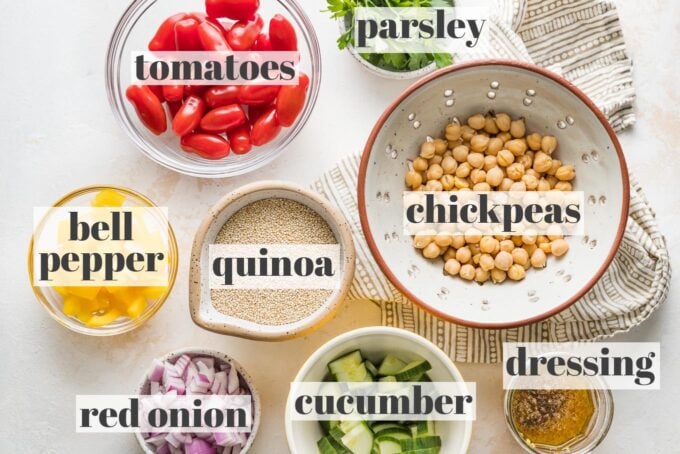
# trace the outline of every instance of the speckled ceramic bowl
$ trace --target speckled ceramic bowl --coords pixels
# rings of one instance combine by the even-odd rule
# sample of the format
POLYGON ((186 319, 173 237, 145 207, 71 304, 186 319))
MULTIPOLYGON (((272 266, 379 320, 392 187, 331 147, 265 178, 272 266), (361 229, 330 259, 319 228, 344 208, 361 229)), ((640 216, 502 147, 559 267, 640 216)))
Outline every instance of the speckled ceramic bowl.
POLYGON ((196 324, 206 329, 220 333, 258 340, 278 341, 301 336, 318 328, 332 318, 344 300, 353 279, 355 264, 355 251, 350 227, 343 215, 326 199, 311 191, 290 183, 279 181, 265 181, 243 186, 221 199, 207 214, 197 232, 193 246, 191 259, 189 304, 192 318, 196 324), (254 202, 270 198, 286 198, 307 206, 312 209, 324 219, 331 229, 340 245, 341 257, 340 283, 323 305, 309 316, 293 323, 278 325, 261 324, 225 315, 214 308, 210 297, 209 274, 204 272, 209 266, 209 245, 213 244, 217 235, 227 220, 240 209, 254 202))
POLYGON ((629 201, 629 180, 623 153, 614 132, 602 114, 588 97, 563 78, 536 66, 508 61, 478 61, 446 68, 422 79, 404 91, 378 120, 366 145, 360 167, 358 191, 360 218, 369 247, 379 266, 393 284, 414 302, 443 319, 474 327, 501 328, 525 325, 548 317, 565 309, 582 297, 601 277, 613 258, 621 241, 627 220, 629 201), (585 236, 569 238, 570 251, 561 258, 550 257, 544 270, 531 270, 523 281, 480 285, 442 274, 442 261, 428 261, 413 247, 411 238, 403 234, 401 201, 409 160, 416 158, 420 144, 429 136, 440 137, 445 126, 455 117, 465 119, 473 114, 487 111, 506 112, 514 117, 524 117, 529 131, 555 135, 560 143, 555 155, 564 163, 573 164, 576 170, 575 191, 583 191, 585 199, 585 236))
MULTIPOLYGON (((192 357, 199 356, 212 357, 219 361, 225 362, 236 368, 241 378, 241 384, 247 386, 250 391, 252 398, 253 413, 252 430, 245 446, 240 452, 244 454, 250 451, 258 431, 261 419, 261 402, 259 394, 253 384, 252 378, 242 366, 235 360, 228 355, 218 351, 202 348, 184 348, 167 354, 157 359, 162 362, 167 360, 174 361, 181 356, 186 354, 192 357)), ((150 366, 140 381, 139 385, 135 391, 138 395, 149 394, 149 376, 154 366, 150 366)), ((142 436, 140 432, 135 432, 135 437, 140 447, 145 454, 154 454, 154 451, 147 444, 142 436)))

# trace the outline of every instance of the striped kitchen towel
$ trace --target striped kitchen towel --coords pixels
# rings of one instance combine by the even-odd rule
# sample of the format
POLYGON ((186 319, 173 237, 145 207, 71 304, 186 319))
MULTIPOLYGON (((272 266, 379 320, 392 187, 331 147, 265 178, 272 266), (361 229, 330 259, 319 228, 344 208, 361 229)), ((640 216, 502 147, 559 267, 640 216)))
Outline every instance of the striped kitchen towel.
MULTIPOLYGON (((654 214, 635 179, 631 177, 631 194, 629 218, 621 245, 612 263, 601 279, 587 294, 568 309, 546 320, 524 327, 501 330, 475 329, 448 323, 421 309, 406 299, 385 277, 371 255, 360 225, 356 194, 359 156, 353 156, 342 161, 314 184, 314 189, 326 197, 340 209, 352 227, 357 252, 356 275, 348 298, 356 300, 369 300, 381 305, 383 325, 405 328, 429 339, 456 361, 469 362, 499 362, 502 355, 501 345, 505 341, 567 341, 599 339, 629 330, 646 319, 667 296, 670 282, 670 263, 665 240, 658 229, 654 214)), ((457 56, 457 61, 479 58, 510 58, 537 63, 563 75, 585 91, 605 113, 617 131, 634 123, 631 63, 626 54, 619 23, 613 4, 605 1, 587 0, 499 0, 497 12, 490 24, 490 38, 481 49, 457 56)))

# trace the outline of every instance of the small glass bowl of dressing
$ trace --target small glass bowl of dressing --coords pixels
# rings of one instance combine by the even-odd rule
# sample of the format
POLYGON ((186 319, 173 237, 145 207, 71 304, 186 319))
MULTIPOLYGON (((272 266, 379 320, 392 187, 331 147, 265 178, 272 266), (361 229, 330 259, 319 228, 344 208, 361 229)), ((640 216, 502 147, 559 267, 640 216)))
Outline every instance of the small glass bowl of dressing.
POLYGON ((556 453, 582 454, 591 452, 601 443, 608 433, 613 418, 614 404, 612 394, 600 377, 588 377, 583 379, 595 381, 586 389, 551 389, 531 390, 513 389, 512 382, 505 394, 504 411, 508 428, 516 441, 526 452, 543 454, 556 453))

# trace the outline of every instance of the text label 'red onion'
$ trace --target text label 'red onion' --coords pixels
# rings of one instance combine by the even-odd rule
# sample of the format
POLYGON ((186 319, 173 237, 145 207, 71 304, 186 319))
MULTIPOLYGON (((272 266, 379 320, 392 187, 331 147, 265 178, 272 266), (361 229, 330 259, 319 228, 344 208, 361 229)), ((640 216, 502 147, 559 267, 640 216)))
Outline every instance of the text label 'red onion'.
POLYGON ((134 84, 145 85, 175 85, 179 84, 198 85, 246 85, 250 84, 267 85, 298 85, 300 53, 296 51, 288 52, 259 52, 255 51, 235 52, 157 52, 139 51, 132 53, 131 70, 131 79, 134 84))

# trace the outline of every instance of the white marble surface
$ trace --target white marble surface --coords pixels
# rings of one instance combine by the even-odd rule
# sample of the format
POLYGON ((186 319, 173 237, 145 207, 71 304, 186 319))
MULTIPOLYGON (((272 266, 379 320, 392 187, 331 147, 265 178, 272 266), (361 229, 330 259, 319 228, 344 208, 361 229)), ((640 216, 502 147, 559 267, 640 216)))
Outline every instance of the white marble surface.
MULTIPOLYGON (((0 452, 71 453, 126 453, 138 450, 131 435, 76 435, 74 431, 74 394, 130 393, 152 358, 182 346, 207 346, 233 354, 252 374, 263 396, 264 421, 253 452, 257 454, 287 453, 283 425, 283 405, 291 379, 306 357, 329 338, 351 328, 379 323, 379 312, 371 303, 347 305, 336 319, 311 336, 283 343, 259 343, 211 334, 193 325, 187 312, 187 258, 193 234, 207 208, 236 185, 264 178, 279 178, 305 184, 344 155, 360 150, 373 122, 406 83, 380 80, 366 74, 350 56, 335 49, 336 26, 322 13, 322 2, 309 0, 302 2, 318 29, 324 60, 324 74, 319 102, 306 128, 281 159, 255 174, 228 181, 204 181, 171 173, 143 157, 115 123, 104 93, 104 58, 109 36, 127 1, 94 2, 82 0, 63 2, 1 0, 3 21, 0 30, 0 53, 5 57, 0 124, 0 190, 3 210, 0 233, 2 256, 0 279, 3 291, 0 335, 5 358, 0 375, 0 452), (167 304, 150 322, 133 333, 109 339, 90 338, 70 333, 51 320, 32 295, 26 272, 26 252, 31 231, 33 207, 49 204, 75 187, 96 183, 129 185, 169 208, 183 256, 177 285, 167 304)), ((631 169, 643 185, 669 241, 673 259, 680 255, 678 159, 677 146, 680 142, 680 62, 680 4, 671 0, 620 0, 620 12, 629 48, 635 60, 635 77, 638 93, 638 125, 620 136, 631 169)), ((680 404, 680 376, 678 287, 680 278, 676 275, 669 299, 644 325, 617 340, 661 341, 663 350, 662 391, 616 393, 616 410, 612 430, 598 452, 677 452, 680 441, 675 408, 680 404)), ((502 395, 499 366, 459 364, 466 379, 478 382, 479 414, 470 453, 518 452, 504 425, 501 404, 502 395)))

